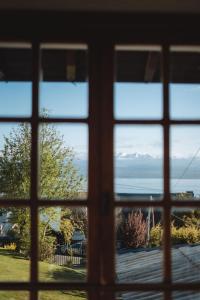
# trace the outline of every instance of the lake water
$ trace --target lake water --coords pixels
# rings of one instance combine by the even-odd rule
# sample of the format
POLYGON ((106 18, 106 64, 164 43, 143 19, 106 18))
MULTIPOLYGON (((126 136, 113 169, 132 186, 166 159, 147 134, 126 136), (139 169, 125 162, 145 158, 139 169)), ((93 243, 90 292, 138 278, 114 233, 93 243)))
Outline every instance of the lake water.
MULTIPOLYGON (((163 193, 163 180, 159 178, 116 178, 115 181, 115 192, 118 193, 142 193, 140 194, 147 193, 163 193)), ((171 193, 180 192, 193 191, 195 196, 196 196, 200 195, 200 179, 171 179, 171 193)))

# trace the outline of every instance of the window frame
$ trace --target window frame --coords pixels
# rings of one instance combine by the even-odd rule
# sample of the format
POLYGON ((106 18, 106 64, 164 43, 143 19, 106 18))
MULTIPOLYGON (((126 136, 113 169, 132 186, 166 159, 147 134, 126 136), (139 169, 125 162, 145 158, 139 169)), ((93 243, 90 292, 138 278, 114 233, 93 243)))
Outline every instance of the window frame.
MULTIPOLYGON (((0 122, 28 122, 32 125, 31 184, 31 197, 30 202, 23 200, 0 200, 0 206, 27 206, 31 208, 31 234, 33 246, 31 252, 31 281, 26 283, 14 282, 0 282, 0 290, 30 290, 30 300, 37 300, 39 290, 54 290, 58 289, 73 290, 87 290, 89 300, 105 299, 110 300, 115 299, 115 292, 130 291, 163 291, 165 300, 171 299, 171 291, 195 290, 200 291, 200 283, 172 283, 171 278, 170 218, 170 207, 181 207, 180 201, 170 201, 170 175, 169 154, 170 140, 169 131, 171 125, 190 124, 200 124, 200 120, 170 120, 169 115, 169 45, 177 45, 181 44, 200 45, 200 38, 198 30, 200 23, 198 15, 188 15, 136 14, 70 13, 14 12, 0 12, 0 39, 12 41, 28 41, 32 43, 33 58, 32 117, 28 118, 2 117, 0 122), (118 207, 137 207, 139 202, 127 201, 115 201, 113 187, 113 129, 116 124, 158 124, 163 127, 164 137, 164 199, 159 202, 140 201, 140 207, 154 206, 163 207, 164 213, 164 279, 162 283, 146 284, 147 283, 123 284, 115 282, 115 262, 114 209, 118 207), (38 126, 40 122, 52 122, 78 123, 82 122, 89 125, 89 187, 87 200, 68 201, 64 200, 52 201, 37 199, 37 185, 38 169, 37 165, 38 147, 38 126), (84 283, 54 283, 38 282, 37 239, 38 218, 37 213, 38 207, 47 205, 76 206, 87 206, 89 221, 88 274, 88 281, 84 283), (41 57, 40 50, 40 43, 47 42, 53 42, 78 43, 82 42, 88 44, 89 62, 89 117, 85 119, 53 118, 46 120, 39 117, 38 106, 41 57), (113 95, 115 44, 149 44, 162 45, 162 57, 163 107, 164 116, 162 120, 115 120, 113 114, 113 95), (15 28, 11 25, 10 18, 17 24, 15 28), (183 25, 187 17, 188 24, 183 25), (73 30, 70 24, 75 24, 73 30)), ((195 201, 185 201, 184 206, 200 207, 195 201)))

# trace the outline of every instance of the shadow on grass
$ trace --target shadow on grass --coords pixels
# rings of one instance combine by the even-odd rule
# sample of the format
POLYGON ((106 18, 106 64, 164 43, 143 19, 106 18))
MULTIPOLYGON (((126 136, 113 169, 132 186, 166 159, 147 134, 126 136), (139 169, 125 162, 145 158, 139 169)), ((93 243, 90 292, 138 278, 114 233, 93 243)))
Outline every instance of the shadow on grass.
POLYGON ((54 270, 49 271, 49 276, 50 274, 51 278, 57 281, 76 281, 74 282, 80 281, 82 282, 86 280, 86 276, 84 270, 82 269, 77 269, 79 268, 74 269, 63 266, 64 267, 57 268, 54 270))
POLYGON ((61 291, 62 294, 70 296, 75 296, 73 297, 78 296, 80 298, 86 299, 86 293, 82 291, 61 291))
POLYGON ((12 250, 2 249, 0 249, 0 255, 9 256, 16 259, 26 259, 28 258, 24 257, 24 255, 16 252, 12 250))

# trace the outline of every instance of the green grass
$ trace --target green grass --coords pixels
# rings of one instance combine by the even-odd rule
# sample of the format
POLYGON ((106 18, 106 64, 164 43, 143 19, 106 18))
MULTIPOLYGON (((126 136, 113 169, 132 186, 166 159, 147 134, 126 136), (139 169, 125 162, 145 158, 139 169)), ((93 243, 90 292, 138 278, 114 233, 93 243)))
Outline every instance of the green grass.
MULTIPOLYGON (((30 261, 17 254, 12 251, 6 250, 0 247, 0 281, 29 281, 30 275, 30 261)), ((70 268, 63 266, 58 266, 44 262, 39 262, 39 280, 41 281, 50 282, 54 281, 55 282, 70 281, 74 282, 79 281, 84 281, 86 277, 86 273, 85 269, 81 268, 70 268)), ((82 300, 86 299, 86 293, 79 291, 44 291, 39 293, 39 300, 82 300)), ((14 291, 0 291, 0 300, 29 300, 29 295, 26 291, 20 292, 14 291)))

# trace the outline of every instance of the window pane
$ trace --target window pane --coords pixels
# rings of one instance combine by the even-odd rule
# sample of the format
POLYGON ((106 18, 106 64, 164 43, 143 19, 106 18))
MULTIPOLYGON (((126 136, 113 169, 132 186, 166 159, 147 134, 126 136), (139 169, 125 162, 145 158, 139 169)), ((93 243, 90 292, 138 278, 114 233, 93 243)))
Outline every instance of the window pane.
POLYGON ((40 158, 39 157, 40 169, 40 188, 39 193, 41 198, 46 199, 85 199, 87 194, 87 185, 88 177, 87 179, 88 153, 88 135, 87 126, 78 124, 71 125, 67 124, 49 124, 40 125, 39 140, 39 144, 40 148, 39 152, 40 158))
POLYGON ((0 281, 28 281, 30 278, 30 212, 28 208, 22 207, 18 208, 14 207, 10 207, 6 208, 1 207, 0 210, 0 268, 3 272, 0 272, 0 281))
POLYGON ((45 291, 39 292, 39 300, 74 300, 85 300, 87 299, 87 295, 86 292, 82 291, 69 291, 65 290, 67 291, 45 291))
POLYGON ((87 117, 88 113, 88 86, 87 79, 88 75, 87 66, 87 46, 78 47, 69 45, 53 45, 43 44, 42 47, 42 80, 40 86, 40 113, 46 117, 87 117))
POLYGON ((196 47, 187 47, 177 46, 171 48, 170 59, 170 81, 171 79, 170 88, 170 108, 171 117, 175 119, 193 119, 197 118, 200 119, 200 99, 199 101, 200 93, 200 67, 200 48, 196 47))
POLYGON ((133 200, 159 200, 162 198, 163 190, 163 151, 162 128, 156 125, 148 126, 144 125, 140 126, 130 125, 119 125, 115 127, 115 146, 114 150, 115 156, 115 192, 118 200, 128 199, 133 200))
POLYGON ((86 267, 87 259, 87 226, 88 228, 87 219, 87 207, 40 207, 39 212, 39 221, 40 219, 39 228, 39 277, 40 281, 54 281, 58 282, 63 281, 70 281, 74 282, 81 281, 81 282, 86 280, 87 266, 86 267))
POLYGON ((23 44, 0 43, 0 104, 0 116, 31 116, 31 105, 32 83, 31 84, 32 76, 32 53, 31 46, 28 44, 24 46, 23 44))
POLYGON ((29 292, 23 291, 0 291, 0 299, 3 300, 28 300, 30 299, 29 294, 29 292))
POLYGON ((200 126, 172 126, 171 131, 171 185, 172 199, 177 200, 198 200, 200 192, 200 146, 199 142, 200 126))
POLYGON ((171 229, 172 251, 172 275, 173 281, 178 282, 194 282, 200 280, 200 272, 199 268, 200 260, 200 223, 200 208, 173 208, 171 214, 171 229))
POLYGON ((118 293, 116 296, 116 300, 164 300, 164 298, 163 293, 159 292, 154 292, 150 291, 146 292, 145 291, 143 292, 126 292, 118 293))
POLYGON ((115 93, 115 117, 118 119, 142 119, 146 118, 151 119, 157 119, 162 118, 162 86, 160 78, 160 47, 139 47, 141 46, 136 47, 116 46, 116 72, 115 93))
POLYGON ((173 298, 171 299, 176 300, 199 300, 200 298, 200 292, 190 291, 175 291, 177 292, 173 292, 173 298))
POLYGON ((30 198, 30 161, 31 139, 31 129, 29 123, 1 123, 0 126, 0 198, 9 199, 25 199, 30 198))
POLYGON ((153 207, 147 208, 119 208, 115 210, 116 234, 116 269, 117 281, 121 283, 142 282, 144 283, 149 282, 158 282, 162 281, 163 275, 163 252, 161 248, 163 230, 162 217, 162 213, 161 209, 153 207))

